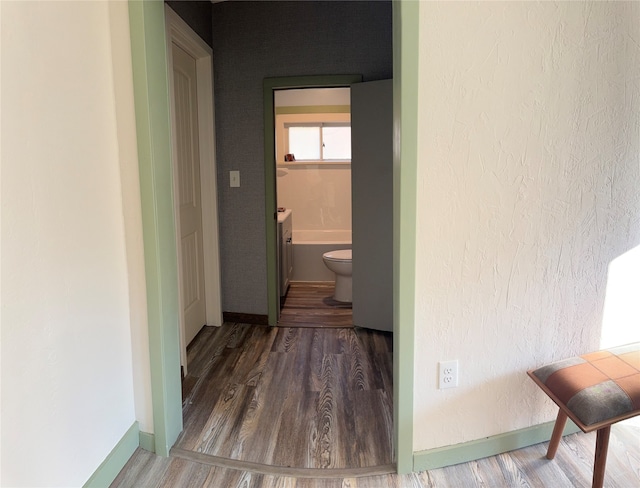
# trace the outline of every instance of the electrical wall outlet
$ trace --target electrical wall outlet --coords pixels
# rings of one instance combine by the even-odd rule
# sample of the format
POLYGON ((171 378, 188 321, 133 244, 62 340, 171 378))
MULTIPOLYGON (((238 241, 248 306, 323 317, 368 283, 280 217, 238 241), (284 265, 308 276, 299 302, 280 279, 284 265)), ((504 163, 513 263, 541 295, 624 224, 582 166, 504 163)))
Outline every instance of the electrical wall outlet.
POLYGON ((458 386, 458 360, 451 360, 449 361, 443 361, 439 362, 439 389, 453 388, 458 386))

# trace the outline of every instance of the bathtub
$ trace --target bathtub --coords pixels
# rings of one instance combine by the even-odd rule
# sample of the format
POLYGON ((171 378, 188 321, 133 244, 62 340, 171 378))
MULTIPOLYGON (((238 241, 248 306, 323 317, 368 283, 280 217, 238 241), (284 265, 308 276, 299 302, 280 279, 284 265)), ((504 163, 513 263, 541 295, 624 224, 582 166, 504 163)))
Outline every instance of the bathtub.
POLYGON ((294 230, 292 234, 293 240, 293 272, 292 281, 314 281, 319 282, 335 280, 335 275, 324 264, 322 257, 323 253, 334 250, 345 249, 351 249, 351 230, 294 230))

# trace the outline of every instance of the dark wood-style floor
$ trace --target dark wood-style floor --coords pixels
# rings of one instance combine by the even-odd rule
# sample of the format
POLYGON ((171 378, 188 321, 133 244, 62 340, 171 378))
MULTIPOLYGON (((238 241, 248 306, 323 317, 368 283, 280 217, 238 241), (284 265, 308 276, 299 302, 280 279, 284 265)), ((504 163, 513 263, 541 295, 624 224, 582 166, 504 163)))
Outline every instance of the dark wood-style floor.
POLYGON ((184 382, 184 430, 176 444, 176 449, 247 462, 286 467, 323 469, 381 467, 393 470, 392 357, 392 339, 390 333, 351 328, 306 328, 272 327, 237 324, 226 324, 219 328, 208 327, 202 330, 188 349, 189 372, 184 382))
POLYGON ((335 284, 322 282, 292 282, 281 310, 281 315, 278 325, 293 327, 349 327, 353 326, 351 303, 338 302, 332 298, 335 284))
MULTIPOLYGON (((189 373, 183 383, 184 429, 170 458, 161 458, 139 448, 111 486, 115 488, 131 487, 276 488, 425 488, 510 487, 553 488, 590 487, 596 434, 577 433, 563 438, 554 462, 544 459, 547 443, 455 466, 406 475, 394 475, 392 443, 392 341, 390 335, 341 325, 325 328, 308 328, 324 314, 320 313, 314 318, 276 328, 226 323, 222 328, 205 328, 189 347, 189 373)), ((612 426, 605 486, 617 488, 640 487, 640 426, 632 420, 612 426)), ((307 291, 307 300, 315 295, 323 303, 333 293, 325 287, 307 291)), ((322 307, 304 306, 304 297, 290 303, 300 313, 322 307)))

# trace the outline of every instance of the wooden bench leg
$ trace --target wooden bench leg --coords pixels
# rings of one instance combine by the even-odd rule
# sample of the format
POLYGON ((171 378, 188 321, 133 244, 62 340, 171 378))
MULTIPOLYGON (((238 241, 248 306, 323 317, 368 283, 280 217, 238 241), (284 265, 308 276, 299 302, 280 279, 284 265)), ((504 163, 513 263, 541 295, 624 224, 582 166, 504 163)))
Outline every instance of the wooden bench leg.
POLYGON ((551 439, 549 444, 547 453, 546 458, 550 460, 554 458, 562 436, 567 419, 567 415, 564 413, 562 409, 559 409, 558 415, 555 423, 551 439))
POLYGON ((595 453, 594 467, 592 488, 602 488, 603 486, 606 463, 611 425, 598 429, 597 433, 595 453))

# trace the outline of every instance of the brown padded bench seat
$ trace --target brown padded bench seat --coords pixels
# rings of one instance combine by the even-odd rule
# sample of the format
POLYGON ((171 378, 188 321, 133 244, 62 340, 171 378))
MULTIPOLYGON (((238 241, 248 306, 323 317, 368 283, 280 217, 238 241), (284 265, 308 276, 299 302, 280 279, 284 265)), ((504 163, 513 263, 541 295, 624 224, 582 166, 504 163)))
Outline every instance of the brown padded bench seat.
POLYGON ((640 342, 595 352, 552 363, 527 372, 533 380, 559 407, 558 415, 547 453, 548 460, 554 458, 568 416, 583 432, 597 431, 597 435, 593 482, 592 487, 599 488, 603 486, 606 456, 611 425, 616 422, 633 417, 640 414, 640 342))

